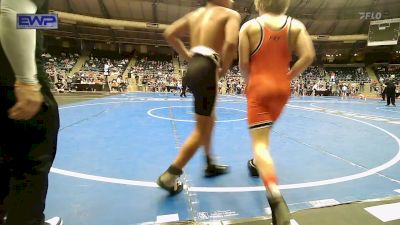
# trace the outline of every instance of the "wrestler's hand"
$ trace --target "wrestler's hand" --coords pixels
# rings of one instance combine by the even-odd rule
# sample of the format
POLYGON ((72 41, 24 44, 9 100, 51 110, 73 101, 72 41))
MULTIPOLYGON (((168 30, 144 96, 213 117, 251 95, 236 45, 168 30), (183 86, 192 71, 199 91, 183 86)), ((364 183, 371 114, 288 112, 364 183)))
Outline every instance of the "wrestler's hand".
POLYGON ((194 54, 193 52, 188 52, 187 60, 188 62, 191 61, 192 58, 194 54))
POLYGON ((14 106, 10 110, 9 108, 8 114, 10 119, 19 120, 28 120, 35 116, 41 108, 43 101, 43 97, 40 91, 41 87, 39 84, 25 84, 16 80, 14 90, 16 98, 16 102, 14 106))
POLYGON ((246 96, 247 92, 248 86, 248 81, 247 76, 246 78, 243 85, 244 85, 245 89, 244 87, 244 93, 246 96))
POLYGON ((291 81, 293 78, 293 74, 291 69, 287 74, 286 74, 289 80, 291 81))

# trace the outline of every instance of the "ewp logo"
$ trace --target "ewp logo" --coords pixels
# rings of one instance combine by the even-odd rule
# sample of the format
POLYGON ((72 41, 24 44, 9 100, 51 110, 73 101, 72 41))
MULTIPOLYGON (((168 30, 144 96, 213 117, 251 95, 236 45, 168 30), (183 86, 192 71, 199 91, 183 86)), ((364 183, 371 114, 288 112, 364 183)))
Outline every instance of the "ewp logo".
POLYGON ((55 14, 18 14, 17 17, 17 29, 58 29, 58 16, 55 14))

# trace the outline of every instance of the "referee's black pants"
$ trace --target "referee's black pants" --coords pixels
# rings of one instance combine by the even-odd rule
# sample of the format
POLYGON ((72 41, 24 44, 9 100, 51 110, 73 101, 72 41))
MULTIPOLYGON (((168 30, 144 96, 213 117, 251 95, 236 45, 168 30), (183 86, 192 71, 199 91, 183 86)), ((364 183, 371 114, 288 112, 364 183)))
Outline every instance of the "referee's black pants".
POLYGON ((396 95, 395 90, 388 90, 386 91, 387 97, 386 95, 387 99, 387 105, 390 105, 390 103, 393 105, 395 105, 395 101, 396 95))
POLYGON ((14 105, 16 101, 13 87, 0 87, 0 128, 2 131, 0 137, 0 177, 1 181, 0 186, 0 224, 2 223, 2 219, 6 214, 7 218, 5 225, 42 225, 44 222, 44 214, 45 204, 48 186, 48 175, 56 154, 57 140, 59 125, 59 117, 57 104, 53 96, 47 86, 42 88, 42 93, 44 97, 44 102, 38 114, 32 119, 25 121, 16 121, 8 118, 8 110, 14 105))

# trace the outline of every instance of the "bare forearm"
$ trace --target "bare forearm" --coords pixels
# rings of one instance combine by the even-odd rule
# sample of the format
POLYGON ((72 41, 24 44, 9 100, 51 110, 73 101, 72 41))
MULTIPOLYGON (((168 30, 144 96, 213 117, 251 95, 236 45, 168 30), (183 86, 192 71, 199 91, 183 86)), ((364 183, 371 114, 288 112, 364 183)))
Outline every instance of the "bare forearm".
POLYGON ((296 62, 293 66, 289 72, 289 79, 291 80, 297 76, 305 70, 306 70, 308 66, 312 64, 313 60, 313 57, 309 56, 311 57, 303 57, 296 61, 296 62))
POLYGON ((187 60, 191 59, 190 58, 190 54, 189 50, 185 47, 184 43, 179 38, 172 36, 166 38, 167 42, 172 46, 175 51, 176 51, 187 60))
POLYGON ((223 48, 222 55, 222 62, 221 67, 222 71, 220 76, 225 76, 225 75, 227 71, 230 67, 233 61, 234 57, 233 51, 236 49, 236 45, 231 43, 226 43, 223 48))
POLYGON ((245 79, 246 83, 247 83, 249 71, 249 64, 247 63, 240 63, 240 71, 243 78, 245 79))

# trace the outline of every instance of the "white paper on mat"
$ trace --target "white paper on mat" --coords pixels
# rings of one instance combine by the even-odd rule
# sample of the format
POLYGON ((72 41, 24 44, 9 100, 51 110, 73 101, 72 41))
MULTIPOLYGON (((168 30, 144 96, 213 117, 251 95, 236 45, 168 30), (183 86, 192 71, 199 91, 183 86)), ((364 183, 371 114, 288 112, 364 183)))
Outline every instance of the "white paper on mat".
POLYGON ((155 222, 159 223, 174 222, 179 221, 179 215, 177 214, 171 214, 167 215, 163 215, 157 216, 157 221, 155 222))
POLYGON ((365 210, 379 219, 384 222, 387 222, 396 220, 400 220, 400 203, 394 203, 392 204, 388 204, 376 206, 365 208, 365 210))

